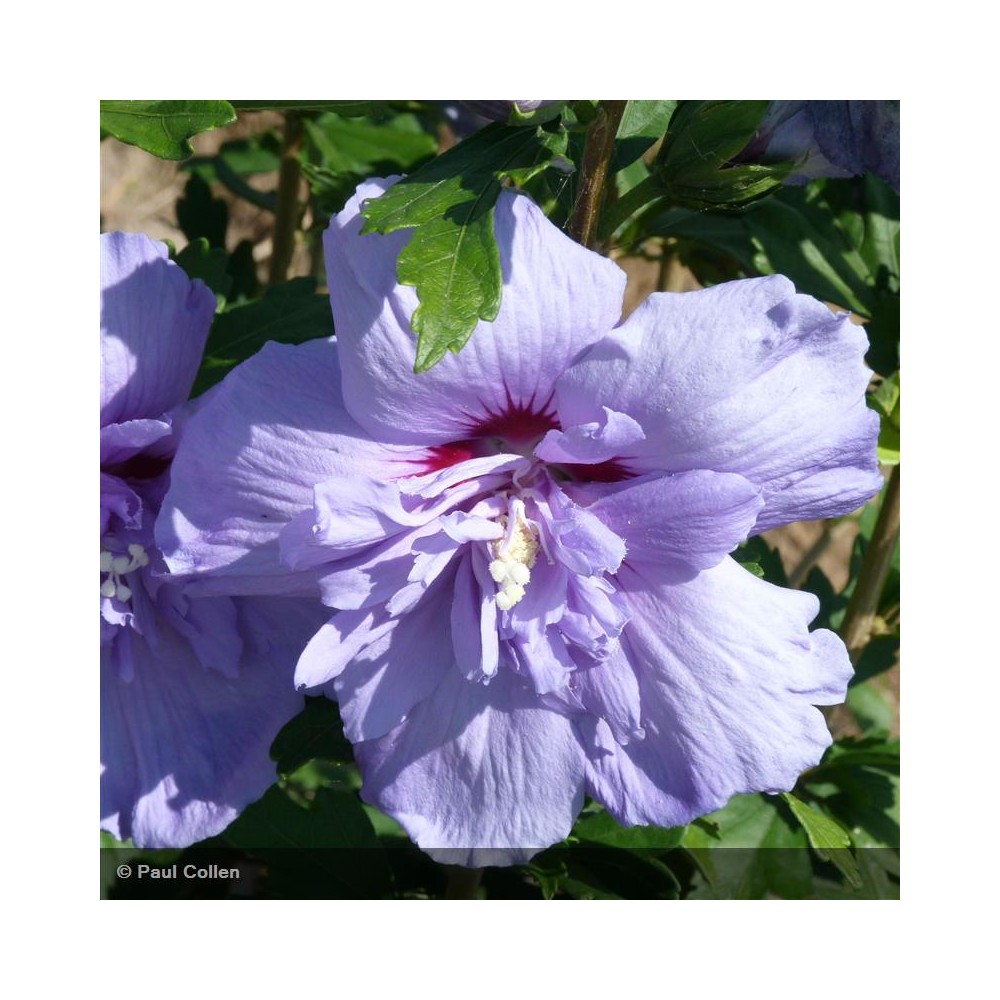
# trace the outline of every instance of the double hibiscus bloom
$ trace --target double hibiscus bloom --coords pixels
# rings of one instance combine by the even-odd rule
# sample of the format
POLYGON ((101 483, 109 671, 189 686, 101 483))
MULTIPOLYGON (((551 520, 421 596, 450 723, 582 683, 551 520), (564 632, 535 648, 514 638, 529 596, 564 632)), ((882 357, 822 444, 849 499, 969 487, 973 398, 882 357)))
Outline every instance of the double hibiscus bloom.
MULTIPOLYGON (((238 368, 185 421, 155 528, 155 547, 190 603, 247 599, 303 607, 318 594, 329 614, 296 661, 294 686, 336 698, 363 777, 362 796, 397 819, 419 845, 445 860, 468 865, 514 862, 567 836, 587 794, 624 824, 679 825, 721 806, 736 792, 788 790, 830 743, 819 705, 842 701, 851 670, 843 644, 832 632, 807 629, 819 606, 813 595, 772 587, 739 566, 728 554, 748 536, 786 523, 849 513, 877 491, 876 418, 866 407, 865 333, 778 277, 742 281, 684 295, 656 294, 619 326, 625 278, 618 266, 570 241, 527 197, 504 191, 494 213, 505 287, 497 320, 480 324, 466 348, 415 376, 414 291, 397 283, 396 260, 409 234, 361 235, 360 205, 389 186, 372 180, 333 221, 325 245, 336 338, 297 346, 270 344, 238 368)), ((272 671, 293 691, 292 674, 275 661, 272 671)))

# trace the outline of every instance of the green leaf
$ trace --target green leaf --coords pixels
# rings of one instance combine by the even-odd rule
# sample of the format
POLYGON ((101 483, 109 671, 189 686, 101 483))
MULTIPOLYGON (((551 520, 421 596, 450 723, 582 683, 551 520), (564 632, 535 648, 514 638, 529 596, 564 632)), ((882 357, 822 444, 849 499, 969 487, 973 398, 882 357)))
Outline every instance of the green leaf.
POLYGON ((810 844, 822 859, 831 861, 842 873, 850 884, 856 888, 861 886, 861 876, 851 850, 851 840, 849 834, 835 821, 807 803, 788 793, 783 793, 782 797, 805 830, 810 844))
POLYGON ((753 264, 763 274, 782 273, 794 282, 798 290, 846 307, 864 316, 871 315, 872 297, 868 284, 870 272, 860 252, 837 225, 831 210, 815 191, 791 188, 745 211, 743 221, 758 249, 753 264))
POLYGON ((772 191, 793 168, 791 163, 768 166, 733 162, 754 136, 768 108, 768 101, 681 101, 672 115, 669 130, 657 156, 655 172, 667 200, 672 204, 700 209, 738 206, 759 198, 772 191))
POLYGON ((754 574, 780 586, 787 586, 788 581, 780 555, 777 549, 771 547, 761 536, 754 536, 737 548, 733 555, 738 562, 754 574))
POLYGON ((352 761, 353 757, 350 743, 344 735, 342 721, 336 704, 324 697, 306 698, 305 709, 285 725, 272 744, 270 754, 281 774, 290 774, 311 759, 322 758, 334 761, 352 761))
POLYGON ((369 121, 348 119, 329 113, 304 122, 308 142, 302 153, 303 171, 322 210, 331 215, 341 209, 361 181, 369 177, 411 172, 433 155, 437 147, 436 139, 422 130, 419 121, 412 115, 398 115, 377 125, 369 121))
POLYGON ((456 207, 453 214, 423 223, 399 256, 397 274, 401 284, 415 286, 420 303, 411 317, 411 327, 418 337, 414 372, 427 371, 440 361, 448 350, 457 353, 469 339, 480 320, 491 321, 498 315, 501 299, 501 271, 500 258, 494 235, 494 203, 500 188, 495 182, 483 191, 480 198, 456 207))
POLYGON ((228 101, 100 101, 101 128, 123 142, 137 146, 163 159, 180 160, 192 155, 193 149, 188 141, 193 135, 229 124, 237 118, 233 107, 228 101))
POLYGON ((671 119, 678 105, 678 101, 628 101, 617 134, 617 140, 639 137, 656 139, 665 134, 671 119))
POLYGON ((219 173, 220 167, 240 176, 270 173, 279 169, 281 157, 281 138, 277 130, 269 129, 254 135, 224 142, 214 156, 197 156, 187 161, 182 167, 189 172, 197 173, 207 181, 223 181, 219 173))
POLYGON ((894 465, 899 463, 900 455, 900 392, 899 373, 897 372, 890 377, 883 380, 874 393, 869 396, 869 403, 880 415, 880 432, 878 442, 878 459, 881 464, 894 465))
POLYGON ((754 264, 755 247, 742 217, 731 213, 717 213, 675 208, 654 214, 643 222, 641 232, 642 238, 653 236, 673 237, 680 242, 679 250, 683 259, 691 255, 689 245, 717 248, 737 263, 744 274, 757 274, 754 264))
POLYGON ((400 181, 382 196, 366 202, 361 211, 366 221, 362 233, 385 233, 412 228, 416 230, 399 258, 397 272, 400 283, 415 287, 420 303, 410 322, 418 338, 415 372, 423 372, 433 366, 450 350, 457 353, 468 340, 480 320, 493 321, 500 308, 502 281, 499 255, 493 229, 493 209, 504 177, 523 184, 545 168, 565 147, 565 133, 550 133, 540 129, 490 125, 400 181))
POLYGON ((245 101, 231 101, 232 106, 239 111, 260 111, 267 110, 287 112, 292 111, 332 111, 346 117, 364 117, 377 116, 385 111, 388 102, 380 101, 288 101, 249 100, 245 101))
POLYGON ((321 897, 380 898, 391 890, 391 873, 372 826, 356 794, 320 787, 306 805, 295 804, 281 787, 273 786, 261 799, 250 805, 222 836, 224 842, 268 862, 270 895, 292 898, 321 897))
POLYGON ((647 849, 622 849, 617 846, 580 844, 556 846, 535 857, 525 869, 536 881, 545 898, 552 898, 558 894, 581 899, 649 899, 678 898, 681 887, 673 871, 647 849))
POLYGON ((224 250, 210 247, 208 239, 200 238, 190 243, 176 255, 175 260, 185 271, 189 278, 202 280, 216 295, 219 310, 223 308, 233 283, 233 279, 228 272, 229 260, 228 254, 224 250))
POLYGON ((573 828, 573 835, 582 841, 614 847, 633 849, 670 849, 680 845, 684 831, 684 827, 672 828, 649 826, 621 827, 609 813, 603 811, 592 815, 581 817, 573 828))
POLYGON ((858 740, 837 741, 826 753, 822 762, 804 776, 803 781, 811 796, 821 801, 824 810, 849 831, 853 842, 859 849, 859 862, 864 849, 874 848, 898 850, 900 834, 899 819, 899 739, 880 735, 858 740))
POLYGON ((334 331, 327 297, 316 293, 316 281, 311 278, 298 278, 273 288, 260 300, 231 308, 216 316, 207 342, 204 360, 194 385, 192 395, 198 395, 219 381, 237 364, 253 354, 269 340, 287 343, 301 343, 311 339, 330 336, 334 331))
POLYGON ((889 731, 895 721, 898 706, 896 701, 885 688, 878 683, 878 678, 849 686, 846 703, 864 730, 889 731))
POLYGON ((628 101, 616 137, 613 160, 610 168, 612 173, 616 173, 632 165, 639 167, 641 171, 631 178, 626 187, 632 187, 650 173, 638 159, 666 132, 671 118, 677 106, 678 101, 628 101))
POLYGON ((759 795, 737 795, 726 806, 686 827, 682 839, 682 846, 690 852, 706 876, 692 894, 692 898, 761 898, 769 894, 790 898, 806 898, 812 894, 812 871, 807 849, 808 842, 805 832, 786 814, 778 797, 759 795))
POLYGON ((276 203, 276 196, 274 190, 261 190, 251 185, 245 178, 252 175, 274 173, 280 167, 281 139, 276 130, 268 130, 257 135, 224 143, 214 157, 195 157, 184 163, 184 169, 210 183, 215 182, 221 183, 233 194, 264 210, 274 212, 276 203))

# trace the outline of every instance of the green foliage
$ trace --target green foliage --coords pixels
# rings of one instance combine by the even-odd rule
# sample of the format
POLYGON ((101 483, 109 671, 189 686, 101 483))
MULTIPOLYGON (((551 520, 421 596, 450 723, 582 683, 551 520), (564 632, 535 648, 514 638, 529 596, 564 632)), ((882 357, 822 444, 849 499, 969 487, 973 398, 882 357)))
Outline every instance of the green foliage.
POLYGON ((780 586, 787 586, 787 578, 782 561, 777 549, 771 547, 761 536, 754 536, 738 547, 733 555, 737 562, 756 575, 780 586))
POLYGON ((899 821, 899 740, 878 732, 859 740, 841 740, 828 750, 822 762, 803 777, 802 784, 812 798, 849 833, 856 850, 858 865, 865 883, 860 889, 864 893, 885 890, 884 880, 865 866, 872 861, 883 871, 898 877, 899 821))
POLYGON ((734 161, 753 137, 769 105, 768 101, 682 101, 671 118, 669 130, 657 156, 654 171, 663 194, 670 204, 700 209, 737 206, 762 197, 774 189, 791 170, 792 164, 767 166, 756 164, 739 164, 734 161))
POLYGON ((194 157, 185 163, 184 168, 207 183, 217 182, 222 184, 233 194, 266 211, 274 211, 276 202, 274 190, 259 190, 245 179, 250 176, 273 173, 279 169, 281 153, 281 139, 276 130, 270 129, 250 137, 229 141, 223 144, 215 156, 194 157))
POLYGON ((559 896, 580 899, 677 899, 683 888, 671 867, 652 851, 583 845, 575 847, 556 847, 539 855, 525 867, 544 897, 549 899, 559 896))
POLYGON ((702 874, 697 879, 690 898, 760 898, 768 894, 786 898, 806 898, 813 893, 813 878, 806 835, 779 798, 762 795, 737 795, 724 808, 688 826, 681 843, 696 859, 702 874))
POLYGON ((268 894, 275 898, 381 898, 392 892, 391 871, 368 818, 355 794, 323 787, 316 789, 304 802, 294 802, 285 789, 275 785, 259 801, 249 806, 221 837, 223 842, 265 862, 268 870, 268 894))
POLYGON ((396 115, 380 125, 361 119, 348 119, 333 113, 326 113, 304 121, 307 143, 301 157, 303 170, 320 210, 328 216, 341 210, 360 182, 370 177, 410 172, 433 155, 437 147, 435 138, 423 131, 417 119, 411 114, 396 115))
MULTIPOLYGON (((678 101, 628 101, 618 129, 611 171, 616 173, 634 163, 666 132, 671 119, 678 105, 678 101)), ((629 186, 644 178, 649 172, 644 168, 629 186)))
POLYGON ((323 295, 316 294, 316 281, 311 278, 298 278, 268 290, 264 297, 254 302, 234 307, 216 316, 206 347, 205 355, 193 389, 193 395, 198 395, 222 379, 235 365, 249 357, 270 340, 286 343, 301 343, 308 340, 332 335, 333 329, 328 299, 323 295))
POLYGON ((427 371, 450 350, 457 353, 471 336, 478 322, 495 320, 500 306, 502 283, 500 256, 494 234, 493 211, 504 177, 521 184, 545 168, 565 147, 565 133, 495 125, 485 128, 402 180, 378 199, 369 200, 361 211, 366 221, 363 231, 386 233, 413 228, 413 236, 399 257, 397 273, 400 283, 415 287, 420 302, 410 322, 418 338, 415 372, 427 371))
POLYGON ((232 101, 232 106, 239 111, 262 111, 266 110, 286 112, 321 111, 331 111, 345 117, 370 117, 379 118, 385 114, 388 102, 378 101, 260 101, 250 100, 246 101, 232 101))
POLYGON ((338 709, 335 703, 324 697, 307 698, 304 710, 285 725, 271 746, 271 756, 281 774, 290 774, 315 757, 335 761, 349 761, 353 760, 350 743, 343 734, 343 726, 338 709))
POLYGON ((895 372, 891 377, 884 379, 869 397, 869 404, 880 414, 880 431, 878 445, 878 461, 884 465, 898 465, 900 456, 900 394, 899 373, 895 372))
POLYGON ((619 140, 640 137, 656 139, 665 134, 679 102, 675 101, 628 101, 616 135, 619 140))
POLYGON ((684 832, 684 828, 666 828, 650 826, 621 827, 607 812, 602 811, 582 815, 573 828, 573 836, 583 842, 600 845, 630 849, 667 849, 679 846, 684 832))
POLYGON ((686 209, 657 198, 622 235, 622 241, 633 246, 654 235, 679 241, 678 250, 686 263, 699 261, 698 248, 712 247, 727 256, 734 266, 724 277, 779 273, 791 278, 797 290, 851 310, 868 321, 865 328, 871 345, 865 360, 881 375, 890 376, 899 369, 899 198, 887 185, 870 175, 862 179, 818 180, 805 187, 785 186, 737 213, 686 209))
POLYGON ((101 129, 123 142, 137 146, 163 159, 180 160, 192 155, 193 149, 188 140, 196 134, 229 124, 237 118, 233 107, 228 101, 100 101, 101 129))
POLYGON ((850 849, 851 840, 848 834, 837 822, 793 795, 785 793, 782 797, 806 832, 810 844, 822 859, 832 861, 854 888, 861 887, 861 876, 850 849))
POLYGON ((218 309, 223 308, 234 281, 228 271, 229 257, 224 250, 211 247, 208 240, 204 238, 197 238, 176 255, 175 260, 191 279, 200 279, 216 294, 218 309))

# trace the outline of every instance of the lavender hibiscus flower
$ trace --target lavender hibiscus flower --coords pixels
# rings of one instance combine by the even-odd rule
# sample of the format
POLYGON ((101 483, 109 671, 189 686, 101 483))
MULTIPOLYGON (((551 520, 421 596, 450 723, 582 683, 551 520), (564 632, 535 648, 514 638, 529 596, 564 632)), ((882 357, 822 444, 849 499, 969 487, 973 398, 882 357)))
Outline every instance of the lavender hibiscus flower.
POLYGON ((267 751, 280 726, 300 710, 304 701, 291 686, 294 660, 318 623, 304 603, 270 599, 191 599, 176 582, 157 575, 163 564, 153 541, 153 523, 168 483, 179 406, 188 399, 215 309, 215 295, 168 260, 166 247, 138 234, 101 235, 101 828, 142 847, 183 846, 217 833, 276 779, 267 751))
POLYGON ((870 172, 885 180, 898 194, 900 186, 900 101, 774 101, 771 105, 754 139, 738 158, 741 162, 793 160, 799 161, 795 172, 786 182, 800 185, 819 177, 844 178, 870 172))
POLYGON ((201 574, 205 592, 290 592, 318 581, 325 603, 339 611, 314 636, 298 663, 296 682, 336 696, 362 772, 364 797, 396 818, 419 845, 443 860, 470 865, 516 862, 566 836, 588 793, 624 824, 679 825, 723 805, 733 793, 788 790, 831 742, 818 706, 841 701, 851 670, 845 649, 833 632, 807 629, 819 606, 814 596, 759 581, 727 555, 747 536, 790 521, 848 513, 877 491, 876 418, 865 406, 865 333, 778 277, 738 282, 695 293, 655 295, 619 327, 625 276, 615 264, 568 240, 527 197, 504 191, 495 211, 505 290, 498 319, 480 324, 465 350, 414 376, 413 289, 398 285, 394 267, 409 234, 360 235, 359 205, 392 183, 372 180, 333 221, 325 240, 337 340, 292 347, 272 344, 233 372, 188 426, 157 534, 173 570, 201 574))

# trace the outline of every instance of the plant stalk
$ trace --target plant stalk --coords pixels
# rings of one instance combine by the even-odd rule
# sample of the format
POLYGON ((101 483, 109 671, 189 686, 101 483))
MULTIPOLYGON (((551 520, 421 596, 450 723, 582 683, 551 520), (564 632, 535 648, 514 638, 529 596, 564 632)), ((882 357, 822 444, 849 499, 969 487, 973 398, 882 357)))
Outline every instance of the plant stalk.
POLYGON ((282 153, 276 197, 275 223, 268 279, 269 287, 286 281, 295 243, 295 235, 300 222, 301 208, 298 200, 301 174, 301 168, 298 157, 303 137, 302 121, 298 114, 290 112, 285 117, 282 153))
POLYGON ((852 661, 856 662, 870 638, 878 603, 889 571, 899 536, 900 524, 900 500, 899 465, 893 468, 881 509, 863 560, 857 583, 850 599, 840 631, 852 661))
POLYGON ((618 128, 627 102, 623 101, 602 101, 598 115, 587 131, 586 136, 578 196, 567 227, 569 233, 576 241, 593 250, 597 246, 598 229, 606 192, 606 184, 618 128))

